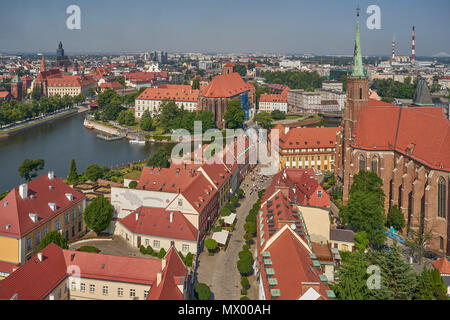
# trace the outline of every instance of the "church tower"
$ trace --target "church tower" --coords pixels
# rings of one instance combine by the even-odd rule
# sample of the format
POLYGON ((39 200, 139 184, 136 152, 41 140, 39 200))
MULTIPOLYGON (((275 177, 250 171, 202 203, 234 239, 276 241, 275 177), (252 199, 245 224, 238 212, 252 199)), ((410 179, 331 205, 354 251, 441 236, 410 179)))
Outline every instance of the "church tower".
POLYGON ((343 200, 345 204, 348 199, 350 186, 352 182, 351 167, 351 147, 354 142, 355 136, 355 130, 361 109, 368 106, 369 86, 369 82, 367 77, 363 68, 360 38, 359 11, 359 7, 357 13, 356 36, 355 40, 354 53, 353 69, 351 74, 347 76, 347 99, 343 115, 343 130, 338 134, 337 139, 338 144, 336 152, 336 168, 335 173, 343 179, 343 200))
POLYGON ((42 55, 41 63, 41 67, 40 72, 42 72, 46 71, 46 64, 44 55, 42 55))

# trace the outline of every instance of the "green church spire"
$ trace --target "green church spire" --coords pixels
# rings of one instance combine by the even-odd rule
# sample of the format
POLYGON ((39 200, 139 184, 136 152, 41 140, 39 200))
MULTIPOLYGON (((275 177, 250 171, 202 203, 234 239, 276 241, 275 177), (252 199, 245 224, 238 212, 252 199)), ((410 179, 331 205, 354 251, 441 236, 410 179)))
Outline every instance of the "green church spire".
POLYGON ((359 15, 359 8, 358 6, 357 13, 357 18, 356 35, 354 51, 354 56, 353 69, 352 76, 358 77, 362 77, 365 76, 362 63, 362 57, 360 40, 360 36, 359 15))

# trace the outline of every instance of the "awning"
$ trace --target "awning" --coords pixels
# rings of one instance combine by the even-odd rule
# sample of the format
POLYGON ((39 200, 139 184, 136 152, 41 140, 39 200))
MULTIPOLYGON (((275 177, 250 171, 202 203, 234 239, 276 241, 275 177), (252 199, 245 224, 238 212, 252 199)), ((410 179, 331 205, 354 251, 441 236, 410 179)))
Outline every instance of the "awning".
POLYGON ((225 223, 229 225, 233 224, 236 218, 236 213, 231 213, 230 215, 225 217, 224 220, 225 223))
POLYGON ((228 231, 224 230, 223 230, 219 232, 215 232, 212 237, 212 239, 216 240, 218 244, 225 245, 227 241, 229 233, 228 231))

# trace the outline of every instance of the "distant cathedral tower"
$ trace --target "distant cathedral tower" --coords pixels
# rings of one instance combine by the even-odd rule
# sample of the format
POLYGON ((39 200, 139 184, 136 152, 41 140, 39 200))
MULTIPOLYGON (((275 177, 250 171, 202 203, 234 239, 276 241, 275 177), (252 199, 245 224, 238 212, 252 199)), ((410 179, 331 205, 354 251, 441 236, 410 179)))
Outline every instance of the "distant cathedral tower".
POLYGON ((40 72, 42 72, 46 71, 46 64, 44 55, 42 55, 41 63, 41 67, 40 72))
POLYGON ((63 46, 61 41, 60 40, 56 54, 56 66, 59 67, 66 67, 70 65, 71 64, 70 61, 67 56, 64 55, 64 51, 63 46))

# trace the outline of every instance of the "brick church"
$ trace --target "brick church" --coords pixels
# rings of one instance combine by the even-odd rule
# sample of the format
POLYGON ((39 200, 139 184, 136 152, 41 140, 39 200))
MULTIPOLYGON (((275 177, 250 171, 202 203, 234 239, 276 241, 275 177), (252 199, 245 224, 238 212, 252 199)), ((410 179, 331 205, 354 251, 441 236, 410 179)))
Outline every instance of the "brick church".
POLYGON ((343 202, 348 202, 353 176, 361 170, 373 171, 382 179, 385 196, 385 208, 386 214, 391 206, 397 205, 403 212, 407 226, 416 231, 423 230, 432 234, 432 239, 427 244, 427 248, 441 255, 450 254, 450 225, 448 220, 450 167, 450 121, 446 119, 442 108, 432 107, 431 97, 424 81, 419 82, 412 106, 402 107, 375 100, 369 99, 369 81, 363 69, 359 27, 359 14, 358 12, 353 70, 347 81, 347 100, 343 116, 342 128, 337 134, 335 173, 343 184, 343 202))

